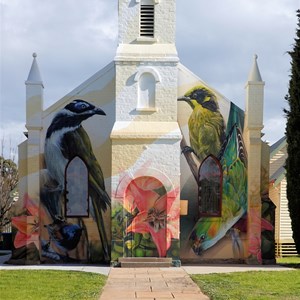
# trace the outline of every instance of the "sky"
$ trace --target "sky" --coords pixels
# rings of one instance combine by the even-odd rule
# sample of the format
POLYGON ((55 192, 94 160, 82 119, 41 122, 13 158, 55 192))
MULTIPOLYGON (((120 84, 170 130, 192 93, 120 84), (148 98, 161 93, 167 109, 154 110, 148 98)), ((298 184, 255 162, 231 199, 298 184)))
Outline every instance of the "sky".
MULTIPOLYGON (((32 52, 37 53, 37 59, 44 86, 44 109, 54 103, 113 60, 118 42, 117 0, 0 0, 0 138, 4 143, 6 156, 16 154, 18 144, 24 140, 25 122, 25 84, 32 62, 32 52)), ((286 121, 283 109, 288 107, 284 97, 287 93, 290 73, 290 57, 287 52, 293 47, 297 24, 296 11, 300 6, 300 0, 177 0, 176 45, 180 61, 209 85, 243 109, 245 108, 245 86, 253 61, 254 54, 258 54, 258 64, 262 78, 265 82, 264 117, 264 135, 262 139, 271 145, 284 135, 286 121)))

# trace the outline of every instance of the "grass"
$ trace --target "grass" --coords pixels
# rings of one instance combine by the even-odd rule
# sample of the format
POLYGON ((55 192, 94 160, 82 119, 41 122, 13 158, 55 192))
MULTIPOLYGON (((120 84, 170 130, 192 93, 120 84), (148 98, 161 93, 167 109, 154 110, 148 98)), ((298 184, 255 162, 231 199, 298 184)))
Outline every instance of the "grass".
POLYGON ((39 300, 54 299, 64 300, 69 299, 75 300, 78 299, 98 299, 101 291, 106 281, 107 276, 98 274, 84 272, 68 271, 36 270, 0 270, 0 298, 8 300, 13 299, 39 300))
POLYGON ((277 264, 288 267, 296 268, 292 271, 280 271, 242 272, 223 274, 195 275, 191 276, 205 294, 209 296, 211 300, 223 300, 227 299, 234 300, 240 299, 245 300, 276 300, 280 299, 291 300, 300 299, 300 256, 296 257, 286 257, 277 259, 277 264))
POLYGON ((277 264, 288 267, 296 268, 300 268, 300 256, 291 256, 293 257, 288 257, 278 258, 276 259, 277 263, 277 264))
POLYGON ((291 271, 263 271, 239 272, 227 274, 218 274, 196 275, 192 276, 193 280, 198 284, 201 290, 213 300, 223 300, 227 299, 234 300, 276 300, 280 299, 289 300, 293 300, 300 299, 300 270, 295 270, 291 271))

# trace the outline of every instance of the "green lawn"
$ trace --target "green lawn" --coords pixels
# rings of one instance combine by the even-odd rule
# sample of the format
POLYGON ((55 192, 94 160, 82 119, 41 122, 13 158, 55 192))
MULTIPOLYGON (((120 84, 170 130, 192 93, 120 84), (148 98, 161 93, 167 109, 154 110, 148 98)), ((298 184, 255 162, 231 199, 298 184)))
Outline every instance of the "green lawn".
POLYGON ((277 263, 283 266, 295 268, 300 268, 300 256, 294 256, 292 257, 288 257, 278 258, 276 259, 277 263))
POLYGON ((300 299, 300 270, 295 270, 291 271, 279 271, 241 272, 226 274, 193 275, 192 278, 199 286, 204 293, 214 300, 223 300, 227 299, 234 300, 282 300, 291 300, 300 299))
POLYGON ((263 271, 257 272, 253 271, 249 272, 242 272, 226 274, 195 275, 191 276, 205 294, 209 296, 211 300, 223 300, 227 299, 234 300, 282 300, 280 299, 291 300, 300 299, 300 257, 286 257, 277 259, 277 264, 295 268, 293 271, 263 271))
POLYGON ((71 271, 34 270, 0 270, 0 299, 10 300, 11 299, 24 299, 28 300, 35 299, 41 300, 48 299, 54 300, 58 299, 61 300, 70 299, 74 300, 78 299, 99 299, 100 292, 106 282, 107 276, 92 273, 71 271))

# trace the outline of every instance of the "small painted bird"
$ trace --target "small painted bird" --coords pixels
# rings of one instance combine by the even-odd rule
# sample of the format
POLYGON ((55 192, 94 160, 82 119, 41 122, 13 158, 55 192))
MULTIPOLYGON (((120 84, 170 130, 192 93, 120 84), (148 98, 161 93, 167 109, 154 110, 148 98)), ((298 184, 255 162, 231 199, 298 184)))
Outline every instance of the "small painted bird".
POLYGON ((225 132, 225 126, 223 118, 219 110, 218 102, 214 93, 207 88, 202 86, 196 86, 190 90, 182 97, 178 98, 178 101, 184 101, 188 103, 193 110, 188 121, 190 144, 191 147, 186 146, 181 150, 184 152, 189 151, 194 152, 200 161, 204 160, 209 155, 217 156, 226 137, 225 132))
POLYGON ((65 188, 65 172, 68 162, 76 156, 79 156, 86 164, 88 171, 88 179, 89 195, 92 206, 92 213, 97 224, 100 237, 102 244, 105 260, 109 261, 109 247, 102 214, 111 205, 111 201, 105 189, 104 178, 101 168, 94 154, 88 134, 81 125, 81 122, 95 115, 106 115, 103 110, 83 100, 77 99, 67 105, 55 115, 48 129, 46 134, 44 154, 46 167, 51 183, 49 188, 46 184, 42 190, 41 195, 41 200, 47 208, 53 220, 62 215, 62 210, 63 204, 61 200, 61 196, 65 188), (54 182, 57 182, 54 188, 54 182))
MULTIPOLYGON (((190 234, 189 242, 195 254, 200 255, 206 250, 212 247, 228 233, 233 227, 247 212, 247 155, 240 130, 235 124, 229 133, 227 138, 219 154, 218 158, 222 167, 223 176, 222 189, 222 202, 221 217, 200 217, 190 234)), ((237 234, 236 230, 232 230, 232 235, 233 253, 241 253, 242 245, 237 234)))
POLYGON ((68 223, 64 220, 56 219, 52 224, 46 225, 44 226, 47 228, 50 238, 49 244, 51 241, 62 251, 63 251, 66 256, 68 256, 68 251, 75 249, 80 240, 80 238, 82 233, 82 229, 78 224, 74 224, 68 223))

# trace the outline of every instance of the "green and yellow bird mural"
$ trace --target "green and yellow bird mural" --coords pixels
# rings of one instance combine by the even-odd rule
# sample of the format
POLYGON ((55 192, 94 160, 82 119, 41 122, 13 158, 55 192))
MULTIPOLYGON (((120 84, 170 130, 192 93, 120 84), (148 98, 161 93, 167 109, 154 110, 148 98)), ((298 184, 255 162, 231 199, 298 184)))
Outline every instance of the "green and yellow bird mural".
POLYGON ((225 126, 223 117, 219 110, 217 99, 214 93, 207 88, 199 85, 190 90, 182 97, 178 98, 178 101, 184 101, 188 103, 193 110, 189 118, 188 123, 190 143, 190 147, 186 145, 182 148, 183 153, 188 152, 193 152, 201 162, 209 155, 217 156, 226 137, 225 132, 225 126))
POLYGON ((189 242, 195 254, 200 255, 206 250, 213 246, 224 237, 227 233, 231 233, 234 256, 242 255, 242 244, 239 237, 239 230, 234 226, 247 213, 247 155, 243 140, 241 131, 235 123, 232 127, 217 157, 221 166, 223 175, 222 186, 221 216, 201 216, 191 232, 189 238, 189 242))

